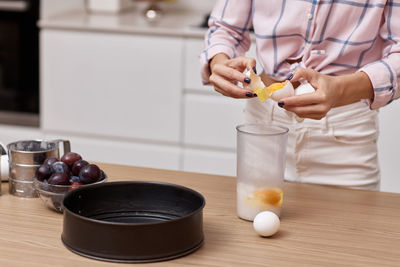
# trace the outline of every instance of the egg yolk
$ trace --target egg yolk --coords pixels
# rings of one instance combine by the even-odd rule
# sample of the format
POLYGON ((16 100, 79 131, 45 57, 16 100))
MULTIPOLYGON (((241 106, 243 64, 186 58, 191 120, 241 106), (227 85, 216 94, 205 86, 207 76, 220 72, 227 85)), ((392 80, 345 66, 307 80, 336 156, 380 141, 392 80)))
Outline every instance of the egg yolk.
POLYGON ((269 98, 269 97, 264 89, 266 88, 258 88, 254 90, 254 93, 258 95, 257 96, 260 101, 264 101, 269 98))
POLYGON ((254 94, 255 92, 260 101, 264 101, 270 97, 272 93, 283 88, 287 83, 287 81, 279 83, 274 83, 267 87, 263 88, 257 88, 254 90, 254 94))
POLYGON ((264 205, 281 206, 283 198, 283 193, 281 189, 279 188, 275 188, 271 189, 263 189, 255 191, 249 196, 247 197, 246 202, 250 205, 255 206, 264 205))
POLYGON ((254 192, 254 198, 261 202, 262 202, 266 204, 274 205, 276 206, 281 205, 282 199, 282 192, 280 189, 279 191, 275 189, 264 189, 266 190, 262 190, 254 192))

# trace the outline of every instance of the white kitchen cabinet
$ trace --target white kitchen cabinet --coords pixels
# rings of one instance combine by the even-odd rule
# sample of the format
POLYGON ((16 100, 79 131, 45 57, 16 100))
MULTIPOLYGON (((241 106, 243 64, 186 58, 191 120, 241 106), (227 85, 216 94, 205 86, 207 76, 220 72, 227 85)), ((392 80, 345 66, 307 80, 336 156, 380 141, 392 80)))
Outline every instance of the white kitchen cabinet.
POLYGON ((201 68, 200 65, 199 56, 201 52, 204 48, 204 41, 199 38, 185 38, 184 50, 183 73, 184 71, 183 79, 184 83, 182 88, 187 89, 210 90, 210 87, 203 87, 200 72, 201 68))
POLYGON ((185 171, 206 173, 231 176, 236 176, 236 153, 231 151, 221 151, 209 149, 205 149, 185 148, 183 151, 183 170, 185 171))
POLYGON ((178 143, 180 138, 181 90, 181 80, 180 65, 182 54, 182 38, 177 38, 88 32, 53 30, 46 29, 41 31, 41 126, 43 130, 116 137, 149 140, 155 140, 162 142, 178 143))
POLYGON ((400 137, 400 125, 397 121, 400 113, 400 100, 397 100, 379 110, 379 121, 380 135, 378 141, 378 149, 381 171, 381 191, 400 193, 400 172, 398 166, 399 162, 398 160, 399 156, 400 142, 399 135, 400 137))
POLYGON ((85 159, 91 161, 126 165, 147 167, 178 170, 180 166, 181 149, 179 147, 171 145, 137 142, 130 142, 125 140, 113 139, 98 138, 91 136, 86 136, 70 134, 54 133, 47 133, 44 138, 51 139, 59 138, 71 140, 71 149, 80 153, 85 159))
POLYGON ((184 98, 185 107, 184 108, 184 127, 183 144, 188 145, 222 148, 229 149, 234 152, 236 148, 236 130, 235 128, 241 121, 245 100, 239 100, 217 95, 186 94, 184 98))
POLYGON ((7 144, 14 142, 18 140, 27 140, 42 139, 43 137, 43 133, 38 128, 34 127, 24 127, 18 126, 4 125, 0 125, 0 143, 6 148, 7 144))

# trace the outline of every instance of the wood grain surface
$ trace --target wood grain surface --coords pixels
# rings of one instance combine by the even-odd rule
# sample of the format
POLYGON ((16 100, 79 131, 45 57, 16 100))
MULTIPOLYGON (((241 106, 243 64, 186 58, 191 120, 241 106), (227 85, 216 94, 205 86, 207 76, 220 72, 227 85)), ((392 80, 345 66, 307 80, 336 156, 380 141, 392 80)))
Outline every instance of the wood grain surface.
MULTIPOLYGON (((147 181, 163 181, 187 186, 203 194, 207 202, 204 211, 204 221, 205 243, 200 249, 184 257, 164 262, 144 264, 144 266, 400 266, 400 194, 345 189, 302 184, 286 183, 284 203, 280 230, 275 236, 268 238, 259 237, 252 228, 252 223, 239 219, 236 215, 236 186, 235 179, 230 177, 103 164, 99 164, 108 175, 110 181, 136 180, 147 181)), ((0 266, 124 266, 128 265, 93 260, 74 254, 64 247, 60 239, 62 228, 62 215, 46 208, 40 199, 27 199, 8 195, 8 184, 3 182, 0 200, 0 266)))

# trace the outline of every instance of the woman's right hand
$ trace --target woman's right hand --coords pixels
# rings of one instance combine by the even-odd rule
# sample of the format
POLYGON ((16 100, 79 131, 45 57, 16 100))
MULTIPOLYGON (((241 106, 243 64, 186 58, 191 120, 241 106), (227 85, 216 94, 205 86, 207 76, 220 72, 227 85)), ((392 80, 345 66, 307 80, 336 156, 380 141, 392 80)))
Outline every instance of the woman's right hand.
POLYGON ((253 97, 254 93, 250 90, 240 87, 236 85, 237 82, 241 82, 245 85, 251 82, 250 78, 243 74, 244 69, 251 69, 256 70, 256 60, 252 58, 243 57, 239 57, 231 59, 226 55, 222 53, 216 55, 211 59, 210 63, 210 67, 211 75, 209 79, 215 90, 225 96, 236 98, 246 98, 253 97))

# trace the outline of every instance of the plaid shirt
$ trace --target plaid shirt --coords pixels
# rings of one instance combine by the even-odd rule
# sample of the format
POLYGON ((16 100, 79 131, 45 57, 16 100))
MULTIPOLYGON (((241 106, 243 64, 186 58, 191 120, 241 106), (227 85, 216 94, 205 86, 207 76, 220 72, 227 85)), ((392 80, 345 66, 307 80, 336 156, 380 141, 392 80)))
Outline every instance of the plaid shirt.
POLYGON ((363 71, 368 75, 374 88, 375 96, 370 108, 376 109, 383 106, 400 97, 400 0, 252 0, 217 0, 209 21, 209 29, 206 35, 205 42, 206 46, 201 55, 203 81, 207 85, 209 76, 208 61, 218 53, 224 53, 231 58, 244 55, 251 45, 249 29, 253 25, 257 48, 257 60, 266 74, 277 80, 284 80, 298 67, 311 68, 328 75, 340 75, 363 71), (289 64, 286 60, 293 61, 301 59, 299 63, 289 64))

